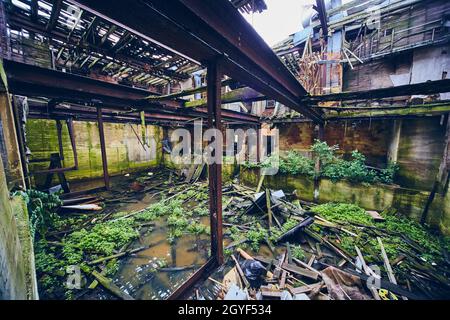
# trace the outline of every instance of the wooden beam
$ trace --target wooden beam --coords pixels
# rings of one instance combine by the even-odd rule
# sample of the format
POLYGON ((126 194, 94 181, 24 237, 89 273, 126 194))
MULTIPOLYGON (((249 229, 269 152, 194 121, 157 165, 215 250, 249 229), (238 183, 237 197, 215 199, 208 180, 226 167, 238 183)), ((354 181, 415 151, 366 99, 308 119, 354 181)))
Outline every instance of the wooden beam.
POLYGON ((117 26, 115 25, 111 25, 107 32, 104 34, 101 40, 99 45, 102 46, 111 34, 116 30, 117 26))

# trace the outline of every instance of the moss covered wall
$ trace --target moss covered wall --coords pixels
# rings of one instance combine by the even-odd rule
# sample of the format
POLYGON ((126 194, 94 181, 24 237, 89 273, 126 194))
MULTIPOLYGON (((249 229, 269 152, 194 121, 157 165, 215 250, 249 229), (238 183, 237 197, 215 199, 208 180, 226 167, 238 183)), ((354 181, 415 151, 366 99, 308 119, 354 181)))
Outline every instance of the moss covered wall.
POLYGON ((0 300, 7 299, 37 299, 38 297, 34 264, 34 255, 29 226, 26 205, 20 196, 10 198, 5 176, 4 168, 1 160, 0 162, 0 300))
POLYGON ((431 190, 441 160, 443 155, 443 151, 445 132, 445 124, 441 124, 441 117, 428 117, 430 118, 411 119, 403 120, 402 123, 398 151, 398 157, 397 161, 400 166, 400 170, 396 181, 401 185, 409 188, 431 190))
MULTIPOLYGON (((146 135, 148 144, 154 147, 143 147, 136 136, 137 133, 142 142, 141 131, 141 125, 106 123, 104 125, 109 175, 119 174, 135 170, 158 166, 161 162, 161 147, 162 131, 159 126, 146 125, 146 135), (132 125, 135 132, 131 129, 132 125)), ((102 163, 98 127, 95 122, 82 122, 74 121, 74 127, 79 165, 79 170, 66 172, 66 177, 70 180, 93 178, 102 176, 102 163)), ((32 154, 32 158, 49 158, 50 154, 59 152, 56 124, 54 120, 28 120, 27 125, 27 142, 32 154)), ((64 122, 62 133, 64 153, 63 167, 69 167, 74 165, 73 155, 67 127, 64 122)), ((31 171, 47 169, 50 162, 31 163, 31 171)), ((38 185, 42 184, 45 179, 45 175, 38 175, 35 180, 38 185)))

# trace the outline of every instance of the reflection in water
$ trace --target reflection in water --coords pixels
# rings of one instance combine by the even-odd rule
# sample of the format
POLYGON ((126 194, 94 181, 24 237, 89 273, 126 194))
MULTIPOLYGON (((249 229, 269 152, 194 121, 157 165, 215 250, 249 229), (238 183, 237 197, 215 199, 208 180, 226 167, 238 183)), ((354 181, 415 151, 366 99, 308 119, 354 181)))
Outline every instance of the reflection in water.
MULTIPOLYGON (((133 247, 146 246, 150 246, 149 248, 127 258, 121 262, 121 266, 114 278, 114 282, 123 290, 137 299, 165 299, 207 260, 209 252, 209 235, 203 235, 198 236, 192 235, 185 235, 178 239, 172 244, 168 243, 167 236, 168 231, 165 218, 162 218, 156 221, 152 231, 144 234, 133 245, 133 247), (162 266, 161 261, 167 262, 162 266)), ((207 225, 209 221, 207 217, 202 217, 201 222, 207 225)))

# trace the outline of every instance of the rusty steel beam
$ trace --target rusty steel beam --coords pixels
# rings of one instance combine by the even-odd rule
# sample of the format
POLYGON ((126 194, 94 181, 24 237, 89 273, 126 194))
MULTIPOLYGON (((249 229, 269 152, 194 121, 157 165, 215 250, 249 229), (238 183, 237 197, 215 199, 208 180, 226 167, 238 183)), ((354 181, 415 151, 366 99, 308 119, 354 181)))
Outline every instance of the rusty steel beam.
POLYGON ((101 152, 102 159, 103 173, 105 187, 106 191, 110 189, 110 177, 109 177, 107 161, 106 146, 104 131, 103 121, 102 114, 102 108, 99 106, 97 106, 97 117, 99 133, 101 152))
POLYGON ((165 1, 149 0, 133 0, 127 1, 127 10, 123 10, 123 5, 119 2, 109 2, 90 0, 68 0, 84 9, 91 12, 112 23, 116 24, 148 41, 156 43, 197 63, 208 61, 222 56, 224 68, 230 77, 251 87, 261 93, 301 113, 317 122, 323 122, 320 111, 316 111, 300 103, 300 98, 306 94, 305 90, 264 41, 227 0, 204 1, 200 0, 169 0, 165 1))
MULTIPOLYGON (((215 163, 209 164, 209 206, 210 216, 211 238, 211 254, 220 266, 223 262, 223 241, 222 218, 222 164, 215 163)), ((207 66, 207 84, 208 116, 208 128, 219 130, 221 135, 221 85, 220 81, 221 77, 221 67, 217 61, 210 61, 207 66)), ((215 150, 216 153, 219 152, 222 157, 222 150, 215 150)))
POLYGON ((57 71, 7 60, 3 60, 5 71, 8 79, 9 91, 15 94, 29 96, 41 96, 58 99, 78 101, 82 103, 91 102, 120 107, 129 107, 131 102, 135 102, 151 94, 158 94, 153 92, 98 80, 87 77, 57 71))
MULTIPOLYGON (((102 81, 76 75, 24 64, 7 60, 3 60, 7 77, 9 82, 9 89, 11 93, 31 97, 46 97, 83 105, 86 103, 93 105, 101 103, 104 109, 128 109, 131 107, 144 110, 150 113, 155 118, 171 121, 174 116, 183 116, 192 118, 197 117, 207 118, 207 108, 181 108, 177 102, 173 102, 169 105, 150 104, 142 100, 150 94, 155 94, 145 90, 102 81), (157 116, 166 114, 166 116, 157 116)), ((259 123, 259 118, 253 115, 237 112, 230 110, 222 110, 224 121, 239 121, 249 123, 259 123)))
POLYGON ((337 93, 317 96, 309 96, 302 99, 303 102, 307 104, 316 104, 320 102, 337 101, 363 100, 403 96, 416 95, 425 95, 441 93, 450 92, 450 79, 442 79, 444 80, 427 81, 427 82, 397 86, 368 90, 337 93))
POLYGON ((318 12, 321 25, 323 33, 324 39, 326 40, 328 36, 328 25, 326 9, 325 5, 324 0, 316 0, 316 4, 314 7, 314 9, 318 12))
POLYGON ((77 170, 78 168, 78 156, 77 149, 76 145, 75 132, 73 124, 73 119, 71 118, 70 117, 67 121, 67 125, 70 139, 73 153, 74 159, 74 166, 77 170))
MULTIPOLYGON (((267 97, 263 95, 251 88, 247 87, 243 87, 223 93, 221 99, 221 103, 224 104, 239 102, 249 102, 267 100, 267 97)), ((185 102, 184 107, 196 108, 202 106, 207 106, 207 99, 203 98, 199 99, 185 102)))
MULTIPOLYGON (((33 100, 29 99, 30 116, 38 119, 40 115, 42 118, 65 119, 69 119, 73 117, 75 120, 92 121, 96 121, 96 109, 92 107, 73 105, 69 105, 57 106, 49 113, 48 103, 44 101, 33 100)), ((145 116, 148 123, 161 121, 170 122, 184 122, 188 124, 197 118, 207 119, 207 108, 191 109, 185 109, 167 108, 163 110, 151 109, 145 109, 145 116)), ((103 108, 103 118, 105 122, 126 122, 141 123, 140 113, 137 111, 127 111, 103 108)), ((246 114, 230 110, 222 109, 224 123, 236 122, 237 123, 252 125, 259 124, 259 119, 255 116, 250 114, 246 114)))
MULTIPOLYGON (((223 241, 222 218, 222 164, 213 163, 208 165, 209 195, 209 207, 211 235, 211 256, 207 262, 185 282, 170 295, 168 299, 172 300, 177 299, 185 299, 192 290, 194 285, 206 277, 217 267, 223 263, 223 241)), ((208 128, 221 131, 221 67, 216 59, 207 63, 207 87, 208 109, 208 128)), ((222 150, 215 150, 215 152, 220 152, 222 156, 222 150)))

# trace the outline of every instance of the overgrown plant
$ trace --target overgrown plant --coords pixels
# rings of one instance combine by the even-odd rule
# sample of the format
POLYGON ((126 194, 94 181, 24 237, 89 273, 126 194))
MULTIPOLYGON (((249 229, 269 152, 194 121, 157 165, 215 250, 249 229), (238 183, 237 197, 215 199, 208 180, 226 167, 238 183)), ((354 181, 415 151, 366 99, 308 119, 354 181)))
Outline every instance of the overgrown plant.
MULTIPOLYGON (((308 158, 297 151, 288 151, 286 155, 280 158, 279 163, 279 172, 285 174, 298 174, 310 177, 324 177, 336 182, 340 180, 347 180, 353 182, 392 184, 399 168, 397 164, 393 163, 389 164, 386 169, 376 170, 369 168, 366 164, 366 156, 355 149, 351 154, 351 160, 346 160, 336 154, 339 149, 338 145, 329 146, 325 141, 315 140, 311 150, 313 155, 313 159, 308 158), (320 171, 315 172, 315 161, 320 160, 320 171)), ((246 163, 243 167, 250 168, 267 168, 272 165, 269 157, 266 161, 257 164, 246 163)))
POLYGON ((30 228, 32 239, 35 239, 37 235, 44 238, 48 230, 55 227, 60 221, 60 219, 56 212, 58 207, 62 205, 62 202, 57 194, 50 194, 32 189, 30 189, 25 192, 19 192, 24 197, 28 210, 30 222, 30 228))

